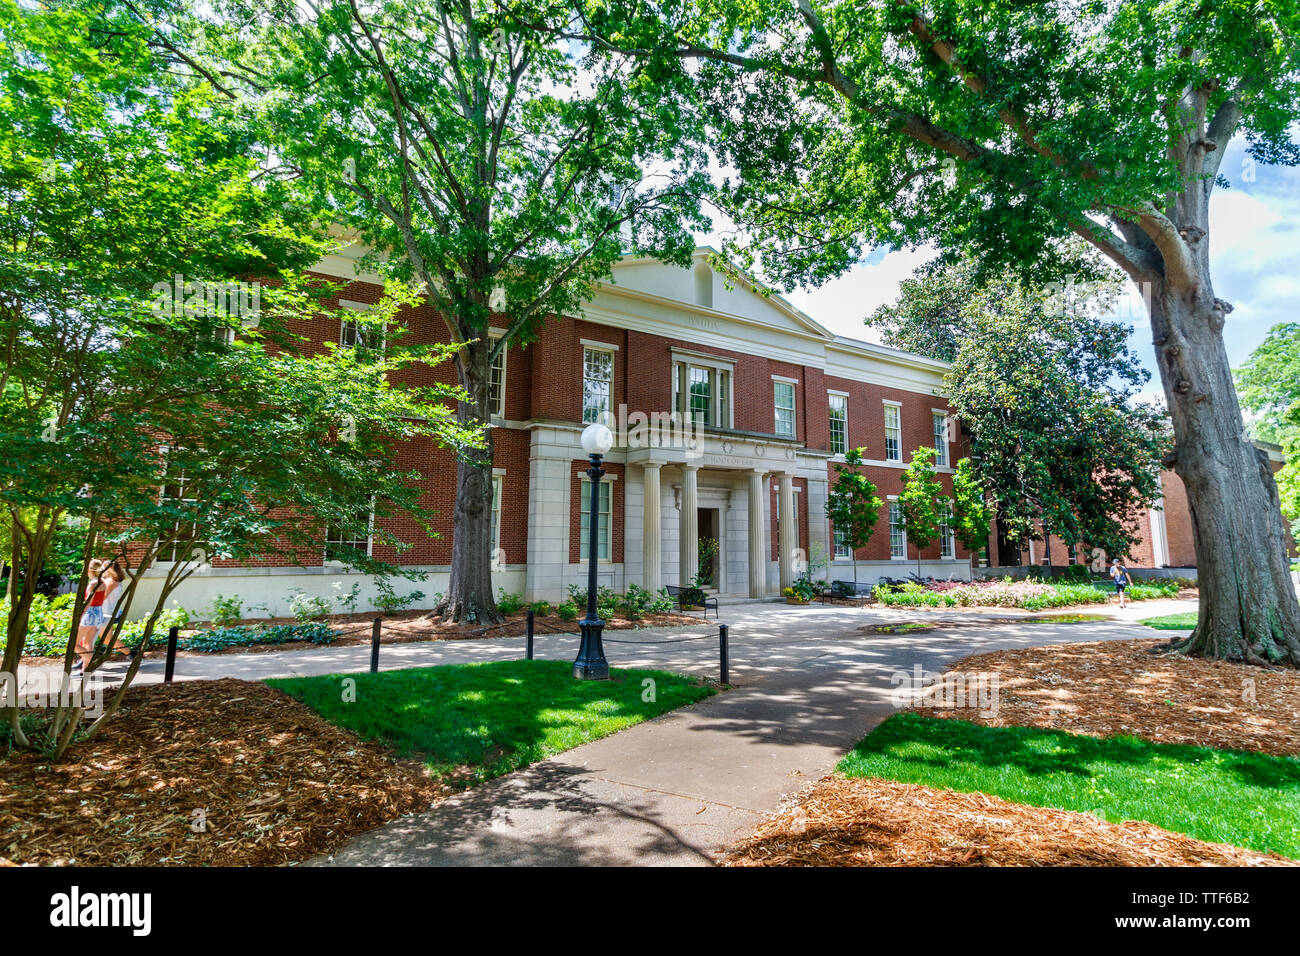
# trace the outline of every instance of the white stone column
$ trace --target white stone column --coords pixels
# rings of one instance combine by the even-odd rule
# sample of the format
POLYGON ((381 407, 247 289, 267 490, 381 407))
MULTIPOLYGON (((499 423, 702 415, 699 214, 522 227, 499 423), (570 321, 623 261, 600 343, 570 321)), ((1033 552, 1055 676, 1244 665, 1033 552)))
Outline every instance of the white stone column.
POLYGON ((660 463, 646 463, 643 467, 643 482, 644 512, 642 546, 643 566, 643 587, 655 594, 662 588, 661 549, 661 498, 660 463))
POLYGON ((698 510, 697 479, 698 465, 686 464, 683 468, 683 474, 680 498, 680 524, 679 583, 683 588, 689 586, 694 579, 698 570, 698 510))
POLYGON ((760 598, 765 595, 768 557, 766 552, 764 530, 767 516, 766 511, 767 497, 765 492, 764 473, 756 469, 749 474, 748 549, 749 573, 749 597, 760 598))
POLYGON ((778 545, 780 585, 783 589, 792 585, 794 580, 793 561, 797 530, 793 487, 793 476, 789 473, 780 473, 779 478, 779 512, 778 545))

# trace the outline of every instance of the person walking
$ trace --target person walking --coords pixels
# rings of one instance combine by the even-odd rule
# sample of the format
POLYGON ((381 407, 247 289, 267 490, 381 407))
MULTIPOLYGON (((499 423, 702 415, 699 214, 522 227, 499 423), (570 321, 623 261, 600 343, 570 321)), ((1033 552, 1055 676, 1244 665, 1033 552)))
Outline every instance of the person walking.
POLYGON ((1114 558, 1110 570, 1110 575, 1115 586, 1120 608, 1126 607, 1126 592, 1131 580, 1127 567, 1119 562, 1119 558, 1114 558))
POLYGON ((120 582, 124 576, 117 562, 92 559, 88 568, 89 580, 85 596, 86 604, 78 629, 76 648, 78 659, 74 664, 72 674, 78 676, 82 675, 91 662, 96 641, 100 634, 111 621, 119 596, 120 582))

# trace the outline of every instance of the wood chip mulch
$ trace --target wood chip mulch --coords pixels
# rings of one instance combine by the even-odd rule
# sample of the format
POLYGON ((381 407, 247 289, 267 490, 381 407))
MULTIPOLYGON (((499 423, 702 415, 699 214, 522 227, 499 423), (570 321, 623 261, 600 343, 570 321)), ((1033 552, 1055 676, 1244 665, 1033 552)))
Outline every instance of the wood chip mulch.
MULTIPOLYGON (((831 774, 756 829, 752 837, 723 860, 729 866, 966 865, 1107 865, 1111 866, 1202 865, 1300 865, 1283 857, 1197 840, 1142 822, 1109 823, 1083 813, 1022 805, 981 793, 964 793, 879 779, 850 779, 831 774)), ((1149 653, 1166 642, 1165 638, 1070 644, 978 654, 957 662, 927 694, 939 695, 956 674, 997 673, 1000 701, 996 715, 983 716, 977 708, 915 708, 921 714, 994 726, 1033 726, 1095 736, 1130 735, 1165 744, 1186 744, 1291 756, 1300 755, 1300 673, 1149 653)))
MULTIPOLYGON (((1249 665, 1150 653, 1167 642, 1167 638, 1083 643, 993 652, 971 656, 954 664, 943 679, 951 681, 953 674, 997 673, 1000 702, 995 716, 982 716, 977 708, 919 708, 926 716, 958 719, 991 726, 1032 726, 1095 736, 1131 735, 1162 744, 1185 744, 1290 756, 1300 755, 1300 673, 1293 669, 1271 670, 1249 665)), ((942 682, 928 693, 944 694, 942 682)))
POLYGON ((349 837, 403 814, 427 808, 449 792, 415 763, 396 761, 382 749, 324 721, 307 707, 264 684, 227 679, 132 688, 109 726, 94 740, 74 745, 64 763, 56 765, 31 752, 0 753, 0 863, 104 865, 277 865, 326 853, 349 837))
POLYGON ((849 779, 832 775, 819 782, 798 801, 759 826, 752 838, 721 861, 724 866, 1176 866, 1215 865, 1252 866, 1300 865, 1280 856, 1204 842, 1140 822, 1109 823, 1085 813, 1025 806, 980 793, 963 793, 878 779, 849 779))

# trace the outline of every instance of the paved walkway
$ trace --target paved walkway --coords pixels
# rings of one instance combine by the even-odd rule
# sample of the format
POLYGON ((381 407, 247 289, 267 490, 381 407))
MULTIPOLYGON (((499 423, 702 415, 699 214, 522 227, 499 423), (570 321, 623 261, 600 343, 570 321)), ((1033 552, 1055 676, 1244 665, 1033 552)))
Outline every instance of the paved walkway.
MULTIPOLYGON (((889 695, 897 672, 939 671, 959 657, 998 649, 1080 641, 1170 635, 1134 625, 1137 619, 1195 609, 1195 602, 1151 601, 1121 611, 1115 607, 1094 609, 1112 620, 1068 625, 1035 623, 1016 611, 968 613, 758 604, 724 607, 724 620, 730 625, 732 690, 493 781, 356 838, 321 865, 599 865, 708 864, 786 799, 831 770, 846 750, 893 711, 889 695), (937 630, 884 636, 870 626, 898 620, 933 620, 937 630), (955 622, 1017 620, 986 627, 952 627, 955 622)), ((368 645, 270 653, 181 657, 176 665, 178 680, 234 676, 244 679, 358 671, 368 668, 368 645)), ((609 633, 606 651, 613 666, 657 667, 688 673, 717 676, 716 624, 692 628, 609 633)), ((524 650, 522 637, 391 645, 381 649, 381 669, 519 658, 524 650)), ((576 651, 576 636, 537 636, 538 658, 571 659, 576 651)), ((140 681, 161 680, 162 661, 144 663, 140 681)))

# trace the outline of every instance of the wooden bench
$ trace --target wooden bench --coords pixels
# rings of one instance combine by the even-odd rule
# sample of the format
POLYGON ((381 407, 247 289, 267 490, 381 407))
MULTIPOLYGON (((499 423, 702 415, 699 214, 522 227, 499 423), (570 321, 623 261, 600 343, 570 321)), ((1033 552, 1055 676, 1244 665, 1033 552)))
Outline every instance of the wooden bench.
POLYGON ((685 588, 677 586, 667 585, 666 589, 670 597, 676 600, 677 608, 683 612, 691 608, 702 608, 706 619, 708 610, 713 608, 716 619, 719 615, 717 598, 709 597, 702 589, 690 587, 685 588))

